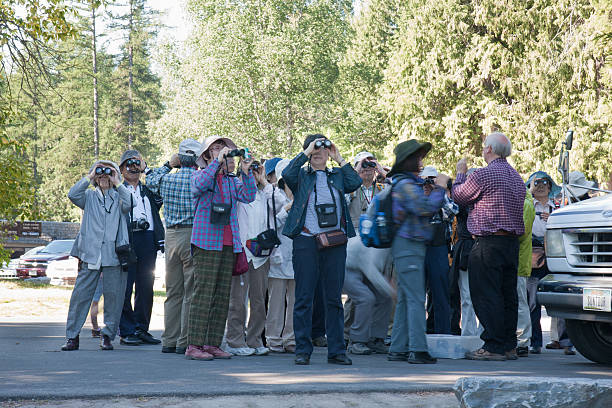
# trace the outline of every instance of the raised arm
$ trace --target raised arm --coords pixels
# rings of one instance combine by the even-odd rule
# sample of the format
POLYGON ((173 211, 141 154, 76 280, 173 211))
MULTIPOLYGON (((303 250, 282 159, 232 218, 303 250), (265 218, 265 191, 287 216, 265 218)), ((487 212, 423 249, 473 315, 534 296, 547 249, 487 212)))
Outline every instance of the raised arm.
POLYGON ((216 172, 219 168, 220 162, 216 159, 204 169, 197 171, 193 173, 191 179, 192 195, 195 197, 202 195, 207 191, 212 190, 214 180, 216 172))
POLYGON ((426 196, 421 185, 406 182, 398 185, 393 192, 394 203, 394 207, 399 206, 398 211, 413 214, 420 216, 432 216, 435 212, 441 208, 444 200, 445 190, 437 186, 433 189, 429 195, 426 196))
POLYGON ((236 178, 234 180, 234 185, 236 189, 236 196, 238 201, 245 203, 251 203, 255 199, 257 188, 255 178, 250 170, 248 174, 242 172, 242 182, 236 178))
POLYGON ((482 191, 478 182, 477 171, 468 178, 465 173, 459 173, 452 188, 452 198, 455 203, 466 206, 472 204, 477 201, 480 196, 482 191))
POLYGON ((290 162, 287 166, 283 171, 282 176, 288 186, 292 191, 297 192, 299 174, 303 165, 308 161, 308 157, 302 152, 293 159, 290 162))
POLYGON ((161 181, 164 175, 168 174, 172 170, 165 165, 158 168, 154 169, 148 174, 147 174, 145 179, 147 187, 155 194, 160 194, 161 181))
POLYGON ((342 174, 345 193, 351 193, 357 190, 362 184, 362 179, 352 166, 348 163, 341 167, 340 166, 340 171, 342 174))
POLYGON ((82 209, 84 209, 86 201, 86 192, 90 183, 90 179, 86 176, 76 182, 74 186, 69 190, 68 197, 73 204, 82 209))

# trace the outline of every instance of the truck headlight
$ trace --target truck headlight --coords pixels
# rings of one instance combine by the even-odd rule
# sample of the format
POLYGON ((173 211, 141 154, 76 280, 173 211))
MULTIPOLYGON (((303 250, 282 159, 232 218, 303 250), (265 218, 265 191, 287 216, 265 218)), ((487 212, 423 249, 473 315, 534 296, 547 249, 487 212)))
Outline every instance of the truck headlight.
POLYGON ((545 252, 547 257, 565 257, 565 250, 563 238, 563 234, 561 229, 552 229, 546 231, 545 238, 545 252))

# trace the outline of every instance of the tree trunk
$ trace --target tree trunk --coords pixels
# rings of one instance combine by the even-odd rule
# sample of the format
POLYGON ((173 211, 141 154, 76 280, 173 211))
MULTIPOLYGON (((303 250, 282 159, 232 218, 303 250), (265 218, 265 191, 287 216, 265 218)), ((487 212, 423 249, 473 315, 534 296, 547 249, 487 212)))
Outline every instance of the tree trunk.
POLYGON ((92 59, 93 81, 93 116, 94 138, 94 150, 95 160, 98 160, 99 156, 99 141, 98 118, 98 98, 97 75, 97 62, 96 39, 96 8, 92 1, 92 59))
POLYGON ((133 140, 133 127, 134 123, 133 118, 133 46, 132 42, 133 22, 133 0, 130 0, 129 28, 128 41, 129 69, 128 97, 129 98, 128 117, 128 148, 131 149, 133 140))

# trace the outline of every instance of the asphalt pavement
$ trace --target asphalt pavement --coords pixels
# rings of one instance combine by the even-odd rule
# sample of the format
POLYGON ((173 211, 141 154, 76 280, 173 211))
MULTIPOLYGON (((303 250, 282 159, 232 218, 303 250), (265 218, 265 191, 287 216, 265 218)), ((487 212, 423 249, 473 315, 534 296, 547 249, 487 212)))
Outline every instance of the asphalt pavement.
MULTIPOLYGON (((83 330, 79 351, 61 352, 60 348, 64 341, 64 323, 42 323, 0 322, 0 400, 33 398, 46 399, 159 396, 202 396, 297 393, 450 391, 457 378, 476 375, 497 376, 549 377, 612 379, 612 369, 588 361, 580 355, 567 356, 561 351, 544 350, 542 354, 505 362, 485 362, 440 359, 436 365, 411 365, 405 362, 389 362, 384 355, 352 356, 353 366, 328 365, 325 348, 317 348, 309 366, 295 366, 291 354, 272 354, 264 356, 235 357, 229 360, 191 361, 180 355, 161 353, 161 346, 120 346, 117 338, 114 351, 100 351, 98 339, 91 338, 87 329, 83 330)), ((157 338, 161 335, 161 331, 152 331, 157 338)))

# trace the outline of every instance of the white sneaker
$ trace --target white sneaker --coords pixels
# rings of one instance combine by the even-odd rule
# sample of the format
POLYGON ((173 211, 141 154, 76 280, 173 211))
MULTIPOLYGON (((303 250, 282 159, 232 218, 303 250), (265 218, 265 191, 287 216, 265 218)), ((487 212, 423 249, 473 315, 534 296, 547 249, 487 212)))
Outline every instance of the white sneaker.
POLYGON ((257 347, 255 350, 255 355, 260 356, 266 355, 269 353, 270 349, 266 347, 262 346, 261 347, 257 347))
POLYGON ((252 348, 247 347, 235 348, 228 346, 226 346, 223 350, 233 355, 238 356, 250 356, 256 353, 256 350, 252 348))

